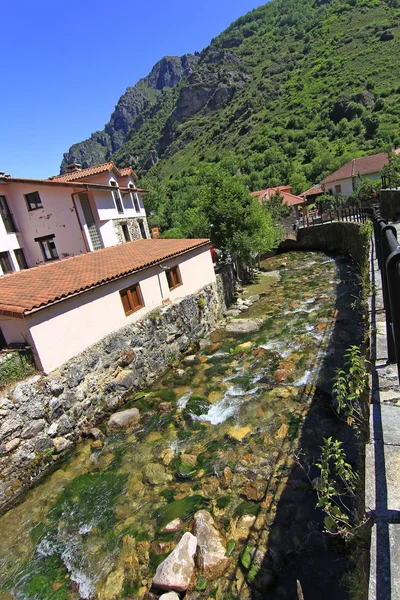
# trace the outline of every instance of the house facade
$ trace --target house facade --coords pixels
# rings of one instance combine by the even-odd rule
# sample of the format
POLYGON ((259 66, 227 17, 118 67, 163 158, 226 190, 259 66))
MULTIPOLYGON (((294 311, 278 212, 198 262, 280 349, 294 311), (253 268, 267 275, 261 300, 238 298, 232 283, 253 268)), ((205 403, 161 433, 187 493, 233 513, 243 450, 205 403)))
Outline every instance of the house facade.
POLYGON ((78 165, 72 165, 68 173, 44 180, 16 178, 0 173, 0 275, 36 266, 40 264, 105 248, 133 240, 150 237, 142 196, 143 191, 136 187, 137 176, 131 168, 119 169, 111 162, 81 170, 78 165))
POLYGON ((38 369, 48 373, 112 332, 141 319, 152 310, 196 292, 206 285, 216 281, 208 240, 179 240, 141 239, 101 250, 45 264, 0 278, 0 336, 3 340, 3 345, 28 344, 32 349, 38 369))
POLYGON ((365 180, 375 181, 381 177, 381 172, 383 168, 388 162, 388 153, 381 153, 364 157, 354 159, 343 166, 320 182, 326 193, 331 194, 335 196, 340 195, 351 195, 360 184, 365 180))

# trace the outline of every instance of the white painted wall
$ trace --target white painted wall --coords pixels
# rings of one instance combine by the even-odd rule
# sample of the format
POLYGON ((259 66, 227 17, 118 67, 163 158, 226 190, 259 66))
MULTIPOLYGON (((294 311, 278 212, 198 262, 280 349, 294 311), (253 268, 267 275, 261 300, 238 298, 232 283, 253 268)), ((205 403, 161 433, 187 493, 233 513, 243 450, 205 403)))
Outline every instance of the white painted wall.
POLYGON ((382 173, 378 172, 370 174, 366 175, 363 175, 361 180, 359 177, 354 178, 348 178, 331 182, 324 186, 327 193, 331 190, 334 196, 339 195, 335 190, 335 186, 341 185, 341 190, 340 194, 345 195, 351 195, 353 192, 353 180, 354 182, 354 186, 357 187, 365 180, 369 180, 374 181, 379 179, 382 173))
MULTIPOLYGON (((215 281, 215 274, 208 246, 193 251, 164 263, 170 267, 179 264, 183 284, 173 291, 169 290, 165 272, 158 266, 104 285, 91 291, 69 299, 32 314, 25 319, 37 353, 40 358, 37 363, 47 374, 110 333, 132 322, 136 322, 149 312, 162 305, 162 301, 168 298, 173 301, 196 292, 207 284, 215 281), (119 292, 139 282, 145 307, 126 317, 122 304, 119 292)), ((21 319, 0 317, 0 328, 4 319, 6 326, 3 332, 7 341, 22 341, 18 338, 21 328, 21 319)))
POLYGON ((42 185, 12 183, 1 187, 2 193, 6 196, 10 209, 14 216, 17 227, 22 234, 24 243, 23 247, 29 267, 43 262, 43 256, 38 243, 33 238, 54 234, 54 241, 60 257, 80 254, 87 252, 71 196, 73 188, 58 188, 42 185), (24 195, 38 190, 44 208, 29 211, 24 195))
POLYGON ((32 344, 32 340, 29 329, 27 320, 0 315, 0 327, 5 338, 8 344, 15 343, 26 343, 32 344))

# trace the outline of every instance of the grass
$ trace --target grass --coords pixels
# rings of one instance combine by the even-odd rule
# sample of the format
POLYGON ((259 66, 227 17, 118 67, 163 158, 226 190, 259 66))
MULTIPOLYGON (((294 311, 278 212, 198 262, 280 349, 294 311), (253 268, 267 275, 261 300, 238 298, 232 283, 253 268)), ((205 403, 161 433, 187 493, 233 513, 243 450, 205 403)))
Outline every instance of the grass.
POLYGON ((26 378, 36 373, 37 371, 33 361, 32 353, 28 350, 21 352, 14 352, 8 355, 4 361, 0 365, 0 389, 4 389, 9 384, 26 378))

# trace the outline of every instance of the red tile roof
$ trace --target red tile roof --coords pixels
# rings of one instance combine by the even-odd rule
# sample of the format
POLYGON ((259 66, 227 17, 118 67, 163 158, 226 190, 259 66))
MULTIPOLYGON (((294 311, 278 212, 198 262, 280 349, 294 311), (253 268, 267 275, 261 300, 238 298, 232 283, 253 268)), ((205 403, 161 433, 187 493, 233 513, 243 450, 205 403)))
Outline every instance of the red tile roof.
POLYGON ((150 267, 167 259, 187 252, 193 249, 210 244, 208 239, 141 239, 101 250, 60 260, 0 277, 0 314, 20 317, 52 304, 93 288, 99 285, 150 267))
POLYGON ((324 194, 324 190, 322 186, 323 185, 315 185, 299 195, 300 197, 305 198, 308 196, 311 196, 320 194, 324 194))
POLYGON ((304 199, 298 196, 294 195, 290 193, 291 186, 281 186, 277 187, 269 188, 263 190, 252 192, 250 195, 259 199, 260 205, 264 200, 269 200, 279 192, 282 198, 282 203, 293 206, 300 204, 304 204, 304 199))
POLYGON ((344 179, 356 177, 359 175, 365 175, 375 173, 379 173, 388 162, 388 153, 381 153, 378 154, 357 158, 347 163, 339 169, 321 181, 323 185, 344 179))
POLYGON ((70 172, 55 176, 49 179, 62 182, 78 181, 84 178, 96 175, 107 172, 115 171, 119 177, 131 175, 136 179, 138 178, 130 166, 122 169, 117 168, 113 161, 108 162, 104 163, 83 169, 70 172))

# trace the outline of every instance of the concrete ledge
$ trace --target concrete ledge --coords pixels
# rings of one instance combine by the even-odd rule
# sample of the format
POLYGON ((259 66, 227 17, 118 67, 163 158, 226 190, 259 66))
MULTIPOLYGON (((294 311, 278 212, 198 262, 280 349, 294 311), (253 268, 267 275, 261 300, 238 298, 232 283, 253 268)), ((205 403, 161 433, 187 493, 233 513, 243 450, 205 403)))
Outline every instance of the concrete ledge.
POLYGON ((400 524, 395 524, 386 522, 382 522, 374 525, 372 529, 371 542, 371 556, 377 557, 376 561, 371 561, 369 589, 369 598, 379 600, 400 600, 400 524))

